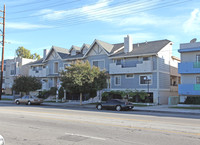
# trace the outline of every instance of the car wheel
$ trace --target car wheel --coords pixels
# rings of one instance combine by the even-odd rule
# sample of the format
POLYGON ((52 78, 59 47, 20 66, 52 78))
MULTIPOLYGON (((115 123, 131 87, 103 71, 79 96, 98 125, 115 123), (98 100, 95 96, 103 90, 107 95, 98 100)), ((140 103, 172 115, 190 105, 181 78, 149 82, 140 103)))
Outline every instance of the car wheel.
POLYGON ((16 103, 18 105, 21 103, 17 100, 16 103))
POLYGON ((117 110, 115 111, 121 111, 121 109, 122 109, 120 105, 117 105, 115 109, 117 110))
POLYGON ((102 110, 102 105, 100 104, 98 104, 97 107, 98 110, 102 110))
POLYGON ((31 105, 31 102, 29 100, 27 104, 30 105, 31 105))

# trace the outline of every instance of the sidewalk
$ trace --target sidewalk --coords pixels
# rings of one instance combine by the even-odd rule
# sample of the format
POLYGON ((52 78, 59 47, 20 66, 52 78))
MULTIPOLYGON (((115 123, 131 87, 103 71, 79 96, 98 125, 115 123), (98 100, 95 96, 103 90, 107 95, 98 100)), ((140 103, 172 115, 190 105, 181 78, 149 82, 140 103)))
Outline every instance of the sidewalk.
MULTIPOLYGON (((141 107, 135 106, 133 110, 137 111, 150 112, 166 113, 183 114, 187 114, 200 115, 200 109, 185 109, 171 108, 169 107, 173 107, 177 105, 157 105, 155 106, 149 106, 141 107)), ((89 109, 93 108, 96 109, 96 105, 92 104, 89 104, 83 103, 80 107, 79 102, 73 102, 59 103, 49 102, 45 102, 41 104, 48 106, 66 107, 83 108, 91 108, 89 109)), ((0 100, 0 103, 9 104, 14 104, 14 101, 10 101, 0 100)))

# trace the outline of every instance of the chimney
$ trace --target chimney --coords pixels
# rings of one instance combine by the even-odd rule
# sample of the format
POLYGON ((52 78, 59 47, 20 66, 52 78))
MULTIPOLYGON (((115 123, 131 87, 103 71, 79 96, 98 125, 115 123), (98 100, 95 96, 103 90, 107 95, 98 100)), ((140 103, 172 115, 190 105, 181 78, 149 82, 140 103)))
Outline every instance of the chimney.
POLYGON ((45 49, 43 51, 43 59, 45 59, 48 53, 48 51, 49 50, 45 49))
POLYGON ((132 51, 133 49, 132 37, 129 35, 126 36, 128 37, 124 37, 124 52, 127 53, 132 51))

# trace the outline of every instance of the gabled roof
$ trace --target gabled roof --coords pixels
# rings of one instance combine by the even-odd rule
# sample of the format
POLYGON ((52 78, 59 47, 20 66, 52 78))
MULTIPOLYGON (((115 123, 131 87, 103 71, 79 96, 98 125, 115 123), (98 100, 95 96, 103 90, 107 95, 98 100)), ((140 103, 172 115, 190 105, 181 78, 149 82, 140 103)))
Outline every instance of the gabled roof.
POLYGON ((87 47, 89 50, 90 46, 91 45, 87 44, 84 43, 81 48, 80 51, 84 50, 82 49, 86 47, 87 47))
POLYGON ((96 39, 96 42, 102 46, 107 52, 108 53, 110 53, 112 50, 114 46, 114 45, 108 43, 103 41, 99 40, 96 39))
POLYGON ((71 54, 72 49, 76 49, 75 50, 80 52, 81 50, 81 48, 77 46, 73 45, 72 45, 69 51, 71 54))
POLYGON ((46 57, 47 58, 44 58, 43 62, 48 59, 50 55, 52 52, 53 51, 54 51, 58 54, 61 59, 63 55, 69 54, 69 50, 67 49, 55 46, 52 46, 51 50, 49 51, 46 57))
POLYGON ((33 62, 30 62, 29 65, 43 65, 43 58, 42 58, 38 60, 33 62))
POLYGON ((134 56, 146 54, 148 55, 149 54, 156 54, 164 47, 172 41, 167 40, 166 38, 165 40, 161 40, 155 41, 145 42, 141 43, 133 44, 133 50, 130 52, 126 53, 124 52, 124 48, 114 54, 111 55, 111 57, 123 57, 134 56))

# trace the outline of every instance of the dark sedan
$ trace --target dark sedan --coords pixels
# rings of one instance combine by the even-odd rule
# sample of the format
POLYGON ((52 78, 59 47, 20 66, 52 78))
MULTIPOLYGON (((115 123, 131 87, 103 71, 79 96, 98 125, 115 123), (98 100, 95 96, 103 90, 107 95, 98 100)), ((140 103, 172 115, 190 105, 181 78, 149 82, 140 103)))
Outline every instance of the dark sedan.
POLYGON ((127 110, 132 110, 134 107, 132 103, 119 99, 111 99, 113 100, 109 100, 105 102, 100 102, 102 103, 97 104, 96 108, 99 110, 106 109, 115 109, 116 111, 127 110))

